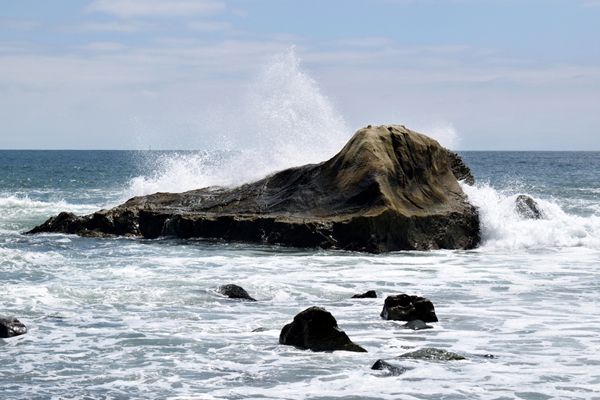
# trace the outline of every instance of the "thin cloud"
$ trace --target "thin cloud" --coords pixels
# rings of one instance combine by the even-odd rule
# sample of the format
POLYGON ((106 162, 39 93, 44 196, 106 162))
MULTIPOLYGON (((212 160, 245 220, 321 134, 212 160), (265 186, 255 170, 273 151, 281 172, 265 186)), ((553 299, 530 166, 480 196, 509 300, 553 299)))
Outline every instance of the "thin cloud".
POLYGON ((167 1, 163 0, 95 0, 87 8, 89 12, 99 12, 113 15, 124 18, 135 17, 187 16, 192 15, 204 15, 216 13, 225 10, 225 3, 218 0, 171 0, 167 1))

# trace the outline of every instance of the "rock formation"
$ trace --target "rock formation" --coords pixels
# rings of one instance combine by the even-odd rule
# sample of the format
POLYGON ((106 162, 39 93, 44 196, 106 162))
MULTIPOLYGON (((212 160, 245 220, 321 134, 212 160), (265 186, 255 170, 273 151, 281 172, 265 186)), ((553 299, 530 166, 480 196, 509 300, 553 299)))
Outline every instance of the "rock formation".
POLYGON ((27 330, 26 326, 17 319, 13 317, 9 317, 7 318, 0 318, 0 338, 8 338, 25 334, 27 330))
POLYGON ((101 210, 85 217, 63 212, 28 232, 60 232, 86 236, 129 235, 150 238, 173 236, 184 238, 213 238, 231 241, 241 241, 304 247, 334 248, 358 251, 379 252, 399 250, 468 249, 477 246, 480 240, 479 219, 476 208, 469 204, 456 179, 468 179, 468 169, 456 155, 443 148, 437 141, 401 126, 364 127, 358 131, 337 155, 325 162, 287 169, 273 174, 261 180, 234 188, 211 187, 180 193, 159 193, 134 198, 110 210, 101 210))
POLYGON ((311 307, 296 315, 293 321, 282 328, 279 339, 279 344, 291 345, 301 349, 309 349, 315 351, 330 351, 341 350, 359 352, 366 352, 365 349, 351 341, 344 331, 340 330, 333 315, 324 309, 319 307, 311 307))
POLYGON ((423 322, 437 322, 438 320, 432 302, 428 299, 423 297, 400 294, 401 295, 389 296, 385 299, 383 308, 381 313, 381 317, 387 320, 392 320, 407 321, 420 320, 423 322))
POLYGON ((406 358, 423 360, 438 361, 454 361, 465 360, 466 358, 458 354, 444 350, 435 348, 424 348, 411 352, 405 353, 399 356, 399 358, 406 358))
POLYGON ((223 285, 218 288, 218 292, 230 298, 235 299, 245 300, 252 301, 257 301, 252 297, 251 297, 245 289, 237 285, 233 284, 226 284, 228 285, 223 285))
POLYGON ((544 218, 544 215, 538 204, 534 199, 529 196, 525 195, 519 195, 515 200, 515 208, 517 212, 522 218, 529 219, 540 219, 544 218))
POLYGON ((356 294, 352 296, 353 299, 366 298, 377 298, 377 294, 375 290, 370 290, 366 292, 361 294, 356 294))

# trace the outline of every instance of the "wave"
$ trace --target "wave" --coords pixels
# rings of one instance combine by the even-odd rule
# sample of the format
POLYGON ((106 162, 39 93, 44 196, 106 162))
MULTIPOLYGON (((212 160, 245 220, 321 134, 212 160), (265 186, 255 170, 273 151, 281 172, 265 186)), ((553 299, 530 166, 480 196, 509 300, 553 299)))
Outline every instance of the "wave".
POLYGON ((144 159, 145 169, 152 171, 148 174, 135 177, 130 182, 126 192, 127 196, 141 195, 162 191, 178 192, 210 186, 232 186, 258 179, 278 170, 309 163, 320 162, 329 158, 339 151, 349 138, 349 131, 344 120, 327 97, 323 95, 317 83, 301 69, 300 62, 293 49, 285 53, 274 57, 249 87, 247 93, 240 97, 240 107, 232 107, 229 117, 240 128, 226 129, 227 121, 223 121, 223 128, 210 134, 221 139, 217 150, 204 152, 163 154, 155 159, 144 159))
POLYGON ((595 215, 584 217, 565 212, 555 201, 532 197, 537 203, 544 215, 542 219, 527 219, 518 214, 515 207, 515 201, 518 194, 498 190, 487 184, 482 184, 471 186, 464 184, 463 188, 470 202, 479 208, 482 234, 482 248, 517 249, 539 249, 546 248, 579 247, 600 248, 600 216, 595 215))

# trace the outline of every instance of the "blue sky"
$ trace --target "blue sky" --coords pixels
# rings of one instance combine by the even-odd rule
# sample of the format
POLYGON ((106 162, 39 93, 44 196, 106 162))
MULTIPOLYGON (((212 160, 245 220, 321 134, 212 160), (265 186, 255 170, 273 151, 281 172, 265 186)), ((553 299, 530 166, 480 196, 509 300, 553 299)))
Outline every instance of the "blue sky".
POLYGON ((244 135, 244 99, 269 61, 293 47, 304 71, 313 78, 345 122, 349 134, 367 124, 397 123, 450 140, 455 148, 466 150, 600 150, 600 0, 372 0, 368 1, 214 0, 18 0, 0 0, 0 148, 188 148, 217 147, 226 135, 244 135))

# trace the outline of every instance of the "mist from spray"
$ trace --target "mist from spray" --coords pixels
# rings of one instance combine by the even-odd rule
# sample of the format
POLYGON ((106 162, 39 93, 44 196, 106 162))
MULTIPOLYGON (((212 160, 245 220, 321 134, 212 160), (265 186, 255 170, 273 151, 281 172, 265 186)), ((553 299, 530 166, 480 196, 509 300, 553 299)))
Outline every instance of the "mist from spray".
POLYGON ((224 121, 229 128, 220 130, 220 149, 200 152, 176 152, 155 154, 145 159, 146 169, 153 171, 147 176, 139 176, 131 180, 124 196, 142 195, 160 191, 179 192, 209 186, 231 186, 258 179, 272 172, 294 166, 324 161, 339 151, 348 139, 351 133, 343 119, 331 103, 322 93, 317 83, 302 70, 299 59, 293 49, 274 57, 265 67, 244 95, 240 96, 241 104, 230 111, 228 118, 236 121, 234 130, 224 121))

